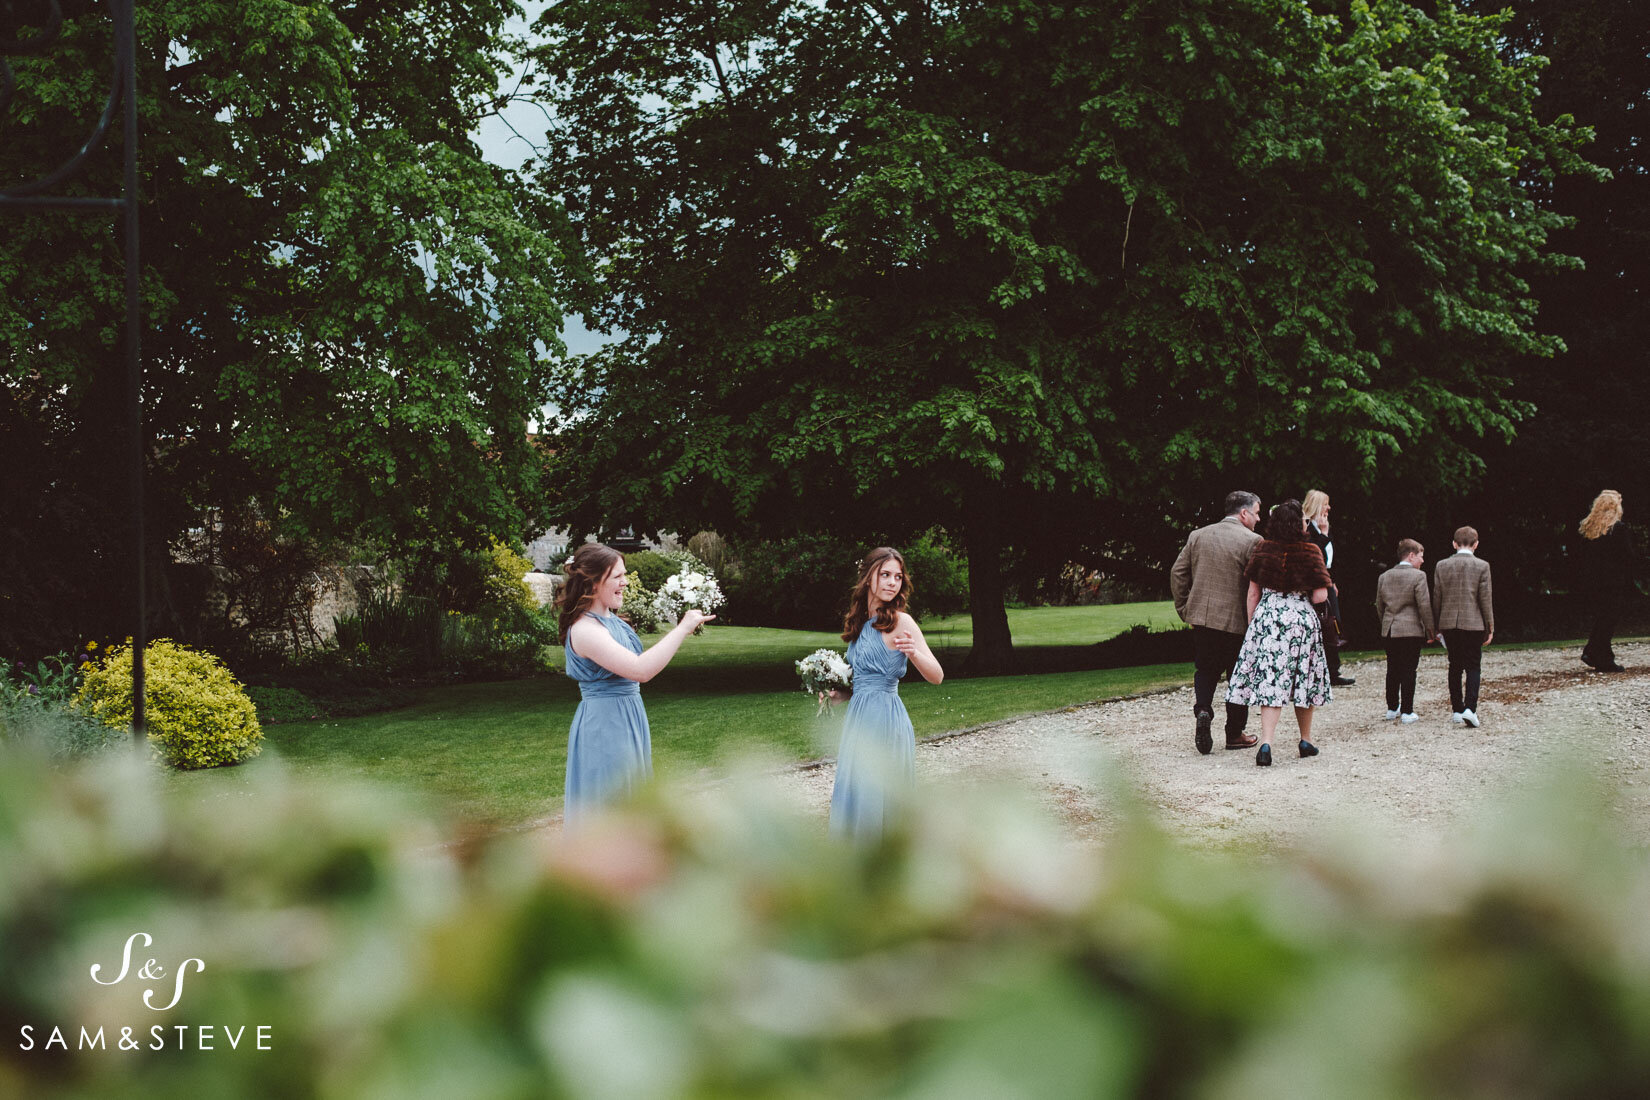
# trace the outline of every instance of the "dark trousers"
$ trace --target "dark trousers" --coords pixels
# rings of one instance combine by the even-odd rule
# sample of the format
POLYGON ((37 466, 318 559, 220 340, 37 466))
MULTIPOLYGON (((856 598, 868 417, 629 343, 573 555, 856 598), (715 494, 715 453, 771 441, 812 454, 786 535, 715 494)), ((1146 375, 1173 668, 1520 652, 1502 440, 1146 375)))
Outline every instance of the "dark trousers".
POLYGON ((1331 678, 1339 678, 1341 670, 1341 659, 1337 625, 1341 616, 1336 588, 1330 587, 1328 601, 1329 619, 1323 631, 1323 644, 1331 678))
MULTIPOLYGON (((1194 678, 1194 713, 1204 711, 1213 712, 1213 699, 1220 677, 1224 672, 1229 678, 1242 646, 1243 635, 1194 625, 1192 629, 1194 646, 1195 673, 1194 678)), ((1248 720, 1248 707, 1228 702, 1225 706, 1226 713, 1225 734, 1229 741, 1244 731, 1248 720)))
POLYGON ((1605 597, 1595 597, 1593 601, 1594 620, 1592 630, 1583 652, 1592 658, 1596 663, 1607 665, 1615 663, 1612 640, 1620 617, 1620 606, 1625 594, 1612 593, 1605 597))
POLYGON ((1406 714, 1414 712, 1414 702, 1419 660, 1424 641, 1421 637, 1384 637, 1386 657, 1386 701, 1388 710, 1396 710, 1406 714))
POLYGON ((1456 713, 1477 708, 1480 688, 1482 650, 1486 632, 1479 630, 1446 630, 1442 632, 1448 655, 1449 672, 1449 688, 1452 710, 1456 713))

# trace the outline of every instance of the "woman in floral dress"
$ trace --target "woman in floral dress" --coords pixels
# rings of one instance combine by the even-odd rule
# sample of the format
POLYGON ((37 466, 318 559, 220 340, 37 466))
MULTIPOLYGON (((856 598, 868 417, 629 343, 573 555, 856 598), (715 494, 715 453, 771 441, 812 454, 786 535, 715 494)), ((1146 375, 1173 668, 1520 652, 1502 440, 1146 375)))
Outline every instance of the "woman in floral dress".
POLYGON ((1300 503, 1294 499, 1275 506, 1265 522, 1264 536, 1245 570, 1249 623, 1236 664, 1229 677, 1227 702, 1261 708, 1261 742, 1256 759, 1257 766, 1272 765, 1271 741, 1284 706, 1293 706, 1300 731, 1299 752, 1302 757, 1316 756, 1319 750, 1310 740, 1313 709, 1331 700, 1330 678, 1319 614, 1314 605, 1326 604, 1330 580, 1321 551, 1308 537, 1300 503))

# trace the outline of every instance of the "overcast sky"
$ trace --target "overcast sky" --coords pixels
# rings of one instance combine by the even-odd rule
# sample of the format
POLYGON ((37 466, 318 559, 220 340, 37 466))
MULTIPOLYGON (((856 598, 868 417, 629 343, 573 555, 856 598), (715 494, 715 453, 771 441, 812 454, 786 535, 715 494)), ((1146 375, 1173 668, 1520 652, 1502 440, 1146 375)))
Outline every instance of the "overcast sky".
MULTIPOLYGON (((521 167, 535 152, 532 144, 542 141, 545 125, 544 112, 531 104, 513 103, 502 112, 502 117, 485 118, 474 135, 486 159, 493 163, 513 169, 521 167)), ((586 329, 578 316, 568 318, 562 334, 570 352, 576 354, 588 353, 601 346, 605 338, 586 329)), ((532 21, 547 7, 547 0, 522 0, 525 18, 509 22, 508 33, 527 33, 532 21)), ((519 74, 511 73, 501 83, 501 91, 507 92, 515 89, 519 74)))

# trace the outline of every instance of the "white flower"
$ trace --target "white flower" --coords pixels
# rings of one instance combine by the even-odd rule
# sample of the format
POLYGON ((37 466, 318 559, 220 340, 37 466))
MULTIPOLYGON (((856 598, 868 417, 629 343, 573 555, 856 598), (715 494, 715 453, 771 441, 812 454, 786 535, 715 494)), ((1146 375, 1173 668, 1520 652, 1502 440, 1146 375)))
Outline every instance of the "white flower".
POLYGON ((711 614, 726 601, 713 575, 692 570, 684 564, 680 572, 664 581, 655 599, 655 611, 663 618, 679 620, 682 613, 690 607, 711 614))
POLYGON ((802 691, 811 694, 828 691, 834 688, 846 689, 852 685, 852 669, 843 657, 834 650, 822 648, 794 663, 802 682, 802 691))

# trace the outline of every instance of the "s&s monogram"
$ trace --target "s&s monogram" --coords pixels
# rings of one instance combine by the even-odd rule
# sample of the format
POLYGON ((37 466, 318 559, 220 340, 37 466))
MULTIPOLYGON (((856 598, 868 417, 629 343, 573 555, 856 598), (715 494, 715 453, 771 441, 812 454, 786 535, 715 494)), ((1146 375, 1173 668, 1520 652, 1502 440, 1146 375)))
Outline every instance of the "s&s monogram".
MULTIPOLYGON (((163 1006, 155 1003, 155 986, 151 985, 143 994, 143 1004, 155 1011, 167 1011, 176 1006, 181 998, 185 977, 192 963, 196 974, 204 972, 204 962, 198 958, 187 958, 178 964, 173 979, 172 998, 163 1006)), ((99 976, 102 969, 101 963, 90 966, 91 979, 103 985, 116 985, 125 980, 132 968, 134 945, 141 939, 144 949, 153 945, 152 936, 143 932, 136 932, 128 938, 124 946, 119 975, 107 980, 99 976)), ((139 980, 149 982, 163 982, 167 976, 167 967, 150 957, 138 970, 136 976, 139 980)))

